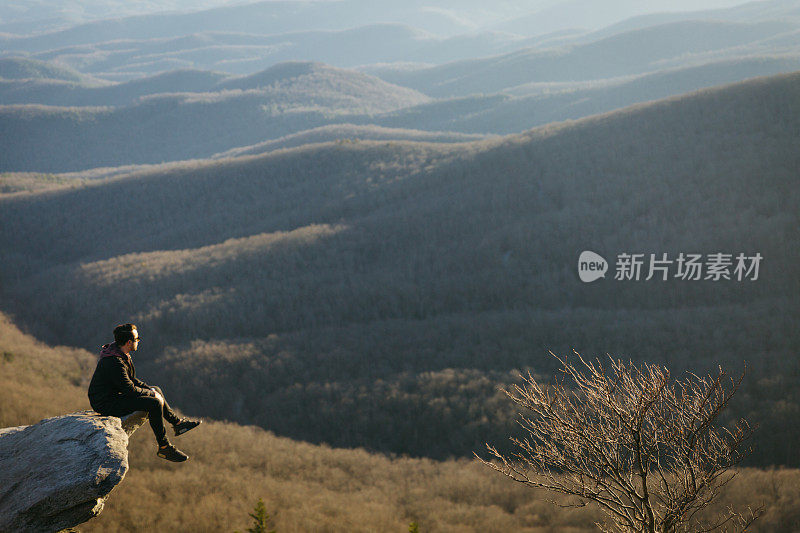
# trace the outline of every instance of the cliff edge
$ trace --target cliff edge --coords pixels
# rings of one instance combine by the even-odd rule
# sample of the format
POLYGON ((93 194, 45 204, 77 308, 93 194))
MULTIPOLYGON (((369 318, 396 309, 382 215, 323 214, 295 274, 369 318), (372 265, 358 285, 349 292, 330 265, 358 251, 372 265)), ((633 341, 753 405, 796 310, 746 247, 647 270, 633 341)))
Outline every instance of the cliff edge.
POLYGON ((128 438, 146 419, 146 413, 135 413, 123 419, 100 415, 92 411, 85 411, 42 420, 34 425, 13 427, 0 429, 0 532, 55 531, 75 526, 96 516, 102 511, 105 501, 112 489, 122 481, 128 468, 128 438))

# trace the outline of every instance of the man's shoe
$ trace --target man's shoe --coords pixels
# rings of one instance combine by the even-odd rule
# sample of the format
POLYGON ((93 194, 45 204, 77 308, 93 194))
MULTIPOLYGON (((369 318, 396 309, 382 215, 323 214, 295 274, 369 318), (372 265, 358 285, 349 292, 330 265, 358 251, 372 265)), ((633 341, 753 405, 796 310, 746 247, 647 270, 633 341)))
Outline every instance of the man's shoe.
POLYGON ((179 422, 173 425, 175 436, 179 436, 196 427, 201 424, 201 420, 184 419, 180 419, 179 422))
POLYGON ((187 455, 170 444, 165 446, 161 446, 158 448, 157 455, 162 458, 174 462, 182 462, 188 460, 188 455, 187 455))

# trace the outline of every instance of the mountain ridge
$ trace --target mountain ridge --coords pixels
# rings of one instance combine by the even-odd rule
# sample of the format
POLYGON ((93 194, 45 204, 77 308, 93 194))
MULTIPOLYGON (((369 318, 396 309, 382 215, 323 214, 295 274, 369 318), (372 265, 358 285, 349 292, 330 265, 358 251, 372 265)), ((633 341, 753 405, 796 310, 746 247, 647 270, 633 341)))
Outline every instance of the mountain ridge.
POLYGON ((738 23, 706 21, 681 21, 617 34, 587 43, 542 50, 535 48, 522 50, 498 56, 454 62, 409 72, 374 72, 387 81, 414 88, 432 96, 462 96, 474 93, 495 92, 512 86, 535 81, 574 81, 643 73, 656 70, 655 63, 681 55, 738 46, 774 35, 776 27, 787 31, 797 26, 782 22, 738 23))
MULTIPOLYGON (((392 85, 377 78, 360 73, 312 63, 293 63, 266 71, 258 76, 271 78, 273 84, 252 89, 235 88, 243 80, 234 78, 231 82, 233 88, 210 93, 182 93, 149 95, 139 98, 134 104, 118 108, 60 107, 37 105, 0 105, 2 147, 7 156, 0 164, 1 171, 59 172, 125 164, 150 163, 206 157, 222 151, 251 144, 339 121, 344 117, 388 111, 429 101, 429 98, 414 90, 392 85), (47 158, 39 156, 41 146, 49 146, 47 158)), ((244 78, 245 83, 253 83, 257 78, 244 78)))

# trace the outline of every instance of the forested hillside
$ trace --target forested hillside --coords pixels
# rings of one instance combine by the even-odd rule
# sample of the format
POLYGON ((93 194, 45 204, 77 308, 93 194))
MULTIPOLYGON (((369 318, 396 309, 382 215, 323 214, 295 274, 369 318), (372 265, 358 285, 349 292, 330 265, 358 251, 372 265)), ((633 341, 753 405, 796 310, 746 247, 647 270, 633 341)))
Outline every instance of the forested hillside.
MULTIPOLYGON (((129 449, 129 469, 124 480, 112 493, 99 517, 79 526, 80 531, 116 532, 149 529, 205 531, 240 530, 253 524, 249 514, 258 498, 262 498, 278 532, 303 532, 320 529, 359 531, 403 531, 413 521, 426 531, 507 531, 536 532, 544 529, 579 532, 592 531, 600 513, 592 509, 558 509, 542 499, 545 495, 513 483, 473 460, 434 462, 426 459, 390 458, 358 450, 344 450, 292 441, 260 429, 206 419, 199 429, 175 440, 192 455, 189 464, 169 466, 155 456, 155 443, 147 424, 133 435, 129 449)), ((86 384, 96 357, 80 349, 47 346, 21 333, 6 315, 0 315, 0 427, 33 424, 41 419, 87 408, 86 384)), ((765 504, 767 512, 753 531, 789 530, 799 519, 798 470, 761 471, 744 469, 714 511, 722 509, 726 504, 765 504)))
POLYGON ((71 68, 60 66, 44 61, 15 57, 0 59, 0 79, 9 80, 44 79, 70 82, 86 82, 90 78, 71 68))
POLYGON ((364 140, 408 141, 452 143, 467 142, 479 140, 492 136, 476 134, 463 134, 452 132, 441 132, 420 130, 389 128, 366 125, 340 124, 316 128, 268 141, 261 142, 251 146, 239 147, 214 155, 215 160, 246 155, 255 155, 281 149, 326 142, 349 143, 359 142, 364 140))
POLYGON ((152 376, 189 412, 251 424, 310 441, 435 457, 469 454, 486 440, 501 442, 513 427, 513 414, 495 387, 512 381, 517 368, 548 375, 554 366, 546 350, 615 356, 666 363, 675 371, 703 372, 719 363, 738 371, 748 362, 747 386, 731 410, 762 424, 752 464, 797 464, 790 445, 796 438, 786 420, 797 416, 797 294, 798 199, 800 75, 792 74, 742 83, 490 141, 456 145, 370 141, 316 145, 252 156, 148 169, 78 187, 1 197, 3 306, 27 329, 47 340, 91 349, 108 340, 109 322, 139 322, 145 342, 137 356, 142 374, 152 376), (616 254, 760 253, 764 259, 758 280, 687 281, 678 279, 580 283, 576 260, 583 249, 597 251, 613 264, 616 254), (778 427, 786 439, 773 439, 778 427))
MULTIPOLYGON (((121 83, 108 83, 98 86, 90 83, 49 78, 34 78, 30 76, 17 79, 10 78, 0 80, 0 104, 38 104, 56 106, 124 106, 133 104, 142 97, 158 94, 171 93, 200 93, 213 92, 221 81, 232 76, 217 72, 185 69, 180 69, 121 83)), ((49 66, 54 63, 44 63, 49 66)))

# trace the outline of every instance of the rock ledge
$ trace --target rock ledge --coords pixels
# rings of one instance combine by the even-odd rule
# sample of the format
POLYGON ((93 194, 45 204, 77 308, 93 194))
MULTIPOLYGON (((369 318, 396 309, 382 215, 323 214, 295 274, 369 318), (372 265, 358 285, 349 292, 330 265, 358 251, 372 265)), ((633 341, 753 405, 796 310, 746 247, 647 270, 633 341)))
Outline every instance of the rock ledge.
POLYGON ((91 410, 45 419, 34 425, 0 429, 0 532, 57 531, 83 523, 101 512, 108 494, 123 479, 128 468, 128 438, 146 419, 146 413, 135 413, 122 420, 116 417, 102 416, 91 410))

